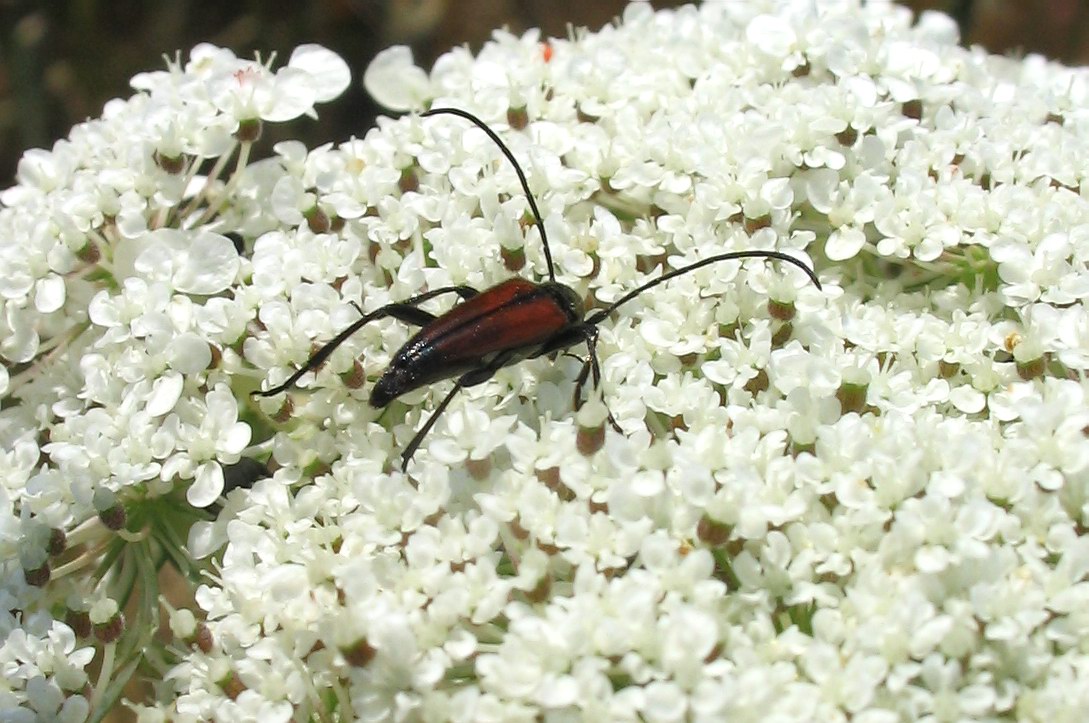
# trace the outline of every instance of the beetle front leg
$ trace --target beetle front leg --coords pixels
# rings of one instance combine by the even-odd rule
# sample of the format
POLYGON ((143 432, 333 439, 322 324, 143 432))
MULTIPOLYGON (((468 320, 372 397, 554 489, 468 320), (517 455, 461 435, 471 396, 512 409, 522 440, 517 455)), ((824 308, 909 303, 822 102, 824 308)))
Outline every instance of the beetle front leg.
MULTIPOLYGON (((588 377, 592 376, 593 388, 599 390, 601 382, 601 375, 599 362, 596 350, 597 334, 597 326, 587 325, 579 328, 584 330, 584 339, 587 346, 588 356, 585 360, 576 381, 573 399, 573 406, 576 411, 580 409, 585 401, 582 397, 582 392, 588 377)), ((619 433, 623 433, 619 425, 606 404, 607 419, 614 430, 619 433)))
POLYGON ((467 286, 451 286, 432 290, 400 302, 388 304, 364 315, 360 306, 351 301, 352 305, 363 314, 361 318, 354 322, 315 352, 304 365, 291 374, 284 382, 267 390, 251 392, 255 396, 273 396, 293 386, 304 374, 321 366, 337 348, 362 327, 371 322, 382 318, 391 317, 409 324, 422 326, 437 318, 433 314, 418 308, 419 304, 437 296, 448 293, 456 293, 463 299, 471 298, 477 294, 477 290, 467 286))

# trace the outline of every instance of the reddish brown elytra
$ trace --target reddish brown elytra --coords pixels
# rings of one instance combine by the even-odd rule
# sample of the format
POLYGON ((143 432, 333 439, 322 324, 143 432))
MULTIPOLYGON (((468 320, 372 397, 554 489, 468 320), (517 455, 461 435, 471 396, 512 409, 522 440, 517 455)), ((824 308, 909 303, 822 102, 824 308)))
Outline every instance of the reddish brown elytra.
MULTIPOLYGON (((470 121, 488 135, 513 166, 530 205, 542 242, 550 280, 542 284, 519 278, 511 278, 481 292, 467 286, 442 287, 366 313, 314 353, 306 363, 277 386, 253 394, 267 397, 287 390, 306 373, 319 367, 340 344, 369 322, 388 316, 422 328, 397 352, 371 392, 370 405, 382 409, 394 399, 416 389, 444 379, 455 378, 454 386, 412 439, 402 454, 403 471, 431 428, 460 389, 485 382, 503 367, 585 343, 589 352, 575 383, 574 408, 582 405, 582 391, 589 378, 596 389, 600 382, 600 368, 596 350, 598 325, 617 308, 663 282, 717 262, 749 258, 777 259, 797 266, 821 289, 817 275, 800 260, 780 252, 754 250, 718 254, 666 273, 633 289, 606 307, 586 316, 580 297, 572 288, 557 282, 544 224, 523 172, 509 148, 481 119, 461 109, 436 107, 420 116, 453 115, 470 121), (452 292, 464 301, 438 317, 418 307, 428 300, 452 292)), ((610 425, 621 431, 610 413, 610 425)))

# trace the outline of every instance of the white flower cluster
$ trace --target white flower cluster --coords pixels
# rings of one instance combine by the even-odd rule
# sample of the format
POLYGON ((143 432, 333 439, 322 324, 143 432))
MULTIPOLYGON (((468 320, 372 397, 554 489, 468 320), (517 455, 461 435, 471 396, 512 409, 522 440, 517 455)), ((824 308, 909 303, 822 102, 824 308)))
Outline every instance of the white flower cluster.
MULTIPOLYGON (((13 690, 0 705, 40 706, 80 697, 82 656, 65 624, 14 614, 75 593, 100 602, 110 591, 54 580, 39 588, 53 530, 65 530, 96 561, 120 541, 131 558, 150 539, 178 563, 222 549, 214 578, 197 590, 198 613, 171 611, 176 643, 150 658, 164 672, 146 720, 725 720, 1079 719, 1089 704, 1089 438, 1089 72, 958 48, 951 20, 879 2, 750 0, 657 12, 633 2, 618 25, 559 41, 500 33, 476 56, 456 49, 424 72, 403 48, 381 53, 363 78, 368 92, 395 111, 456 107, 481 116, 513 148, 541 208, 560 280, 599 307, 666 271, 726 250, 783 250, 815 266, 823 292, 790 265, 757 261, 717 263, 651 289, 600 325, 601 384, 577 413, 570 397, 580 362, 564 356, 511 366, 456 398, 402 474, 398 456, 450 386, 414 391, 380 411, 365 404, 372 382, 411 331, 389 319, 364 326, 296 390, 257 402, 248 393, 281 380, 360 313, 453 283, 485 289, 512 274, 544 279, 546 257, 513 168, 484 134, 457 117, 383 119, 361 139, 313 150, 283 142, 272 159, 246 162, 253 122, 295 116, 344 89, 343 65, 311 47, 278 72, 202 47, 186 67, 137 79, 141 94, 21 165, 19 185, 0 195, 0 354, 13 365, 0 415, 5 458, 3 529, 7 606, 0 662, 13 690), (189 510, 219 499, 227 476, 256 459, 272 475, 230 495, 215 521, 194 523, 189 510), (114 538, 104 533, 118 508, 131 520, 114 538), (238 142, 237 170, 219 180, 238 142)), ((110 620, 90 609, 96 633, 110 620)))
POLYGON ((300 47, 278 71, 211 46, 198 46, 187 64, 134 78, 137 96, 107 104, 101 119, 82 124, 50 151, 29 151, 19 163, 17 185, 0 193, 0 413, 0 600, 1 720, 78 720, 100 717, 126 681, 112 678, 113 670, 133 670, 158 622, 154 565, 188 556, 181 548, 197 507, 207 506, 224 491, 224 466, 238 461, 251 439, 251 426, 238 420, 247 400, 232 389, 244 362, 236 350, 259 301, 238 284, 253 271, 232 240, 276 225, 255 203, 257 188, 243 186, 243 171, 224 182, 221 172, 232 156, 241 170, 262 123, 292 119, 339 95, 351 80, 345 62, 320 46, 300 47), (130 599, 135 583, 150 591, 127 638, 118 602, 130 599), (105 648, 98 685, 92 691, 85 668, 94 653, 90 635, 105 648))

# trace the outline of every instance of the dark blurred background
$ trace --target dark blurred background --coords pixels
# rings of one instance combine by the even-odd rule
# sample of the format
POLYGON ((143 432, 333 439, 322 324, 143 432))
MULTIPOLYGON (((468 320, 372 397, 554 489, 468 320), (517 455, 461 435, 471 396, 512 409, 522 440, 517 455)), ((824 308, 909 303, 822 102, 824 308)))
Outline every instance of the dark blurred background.
MULTIPOLYGON (((24 2, 0 0, 0 189, 12 184, 19 155, 29 147, 48 147, 81 120, 98 115, 108 99, 132 94, 127 80, 137 72, 163 68, 162 54, 181 50, 184 58, 194 44, 205 40, 232 49, 241 57, 252 57, 254 51, 278 51, 283 63, 300 43, 317 42, 340 53, 352 67, 353 85, 340 99, 318 108, 320 121, 302 120, 298 127, 275 126, 262 142, 267 143, 294 136, 312 145, 364 134, 378 112, 359 85, 363 70, 380 49, 395 43, 412 45, 417 63, 428 68, 439 54, 461 43, 477 49, 496 27, 505 26, 516 32, 539 26, 547 36, 566 36, 569 25, 599 28, 622 12, 626 0, 318 0, 314 2, 180 0, 164 3, 129 0, 75 0, 71 2, 24 2)), ((903 0, 912 10, 940 9, 956 17, 966 43, 982 45, 993 52, 1019 54, 1038 52, 1073 65, 1089 60, 1089 0, 903 0)), ((654 7, 678 6, 677 0, 654 0, 654 7)))

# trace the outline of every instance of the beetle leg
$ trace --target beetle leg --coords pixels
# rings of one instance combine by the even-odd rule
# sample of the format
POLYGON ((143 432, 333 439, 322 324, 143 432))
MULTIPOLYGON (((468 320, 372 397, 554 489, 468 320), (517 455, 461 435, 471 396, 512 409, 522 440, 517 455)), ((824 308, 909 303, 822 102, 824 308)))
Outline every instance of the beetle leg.
POLYGON ((402 454, 402 472, 407 471, 407 465, 427 434, 437 421, 458 391, 463 387, 462 379, 458 379, 453 388, 417 432, 402 454))
POLYGON ((406 323, 417 326, 423 326, 435 320, 436 316, 420 308, 402 303, 388 305, 384 308, 387 312, 385 315, 406 323))
POLYGON ((441 287, 410 298, 403 303, 417 304, 440 295, 451 293, 456 293, 463 300, 467 300, 479 294, 478 290, 472 287, 465 285, 455 285, 453 286, 441 287))
MULTIPOLYGON (((582 392, 587 380, 591 378, 595 389, 600 386, 601 374, 596 349, 598 330, 596 324, 585 323, 566 328, 544 344, 533 356, 534 358, 562 350, 583 342, 587 344, 588 356, 583 362, 583 366, 576 381, 573 399, 573 406, 576 411, 583 405, 582 392)), ((609 424, 619 433, 623 432, 606 405, 609 424)))
MULTIPOLYGON (((592 365, 589 358, 585 359, 580 359, 582 366, 580 372, 576 380, 572 403, 573 407, 576 411, 580 409, 584 402, 582 398, 582 391, 590 373, 592 365)), ((595 380, 595 387, 597 383, 595 380)))
MULTIPOLYGON (((439 289, 434 289, 414 296, 410 296, 402 302, 398 302, 388 306, 416 306, 425 302, 432 298, 446 294, 456 294, 462 297, 463 303, 467 299, 472 298, 480 293, 472 286, 459 285, 461 286, 440 286, 439 289)), ((358 306, 355 302, 351 302, 352 306, 359 310, 359 314, 363 314, 363 309, 358 306)))
POLYGON ((463 388, 481 384, 493 377, 497 370, 507 365, 508 361, 514 356, 513 352, 507 352, 496 356, 487 366, 468 372, 456 380, 454 387, 418 431, 402 454, 402 471, 407 470, 407 465, 427 434, 451 401, 455 394, 463 388))
MULTIPOLYGON (((601 377, 600 367, 596 349, 597 336, 598 332, 595 325, 588 324, 575 328, 573 331, 581 335, 581 341, 585 341, 589 355, 585 360, 576 381, 573 399, 573 406, 576 411, 581 408, 584 402, 582 395, 583 390, 588 378, 591 378, 594 389, 600 389, 601 377)), ((622 430, 606 405, 607 419, 615 431, 622 434, 622 430)))
MULTIPOLYGON (((432 314, 416 307, 420 304, 437 296, 448 293, 457 293, 463 300, 477 295, 477 290, 467 286, 451 286, 432 290, 400 302, 389 304, 362 316, 320 348, 309 358, 305 364, 293 373, 281 384, 264 391, 253 391, 254 396, 272 396, 286 390, 297 382, 304 374, 321 366, 336 349, 363 326, 373 321, 387 317, 392 317, 406 323, 422 326, 437 318, 432 314)), ((362 313, 362 309, 352 301, 353 306, 362 313)))
MULTIPOLYGON (((402 302, 398 302, 382 307, 389 310, 388 315, 404 322, 422 326, 435 319, 435 315, 414 308, 415 306, 428 300, 447 293, 457 293, 462 300, 466 300, 475 296, 480 292, 472 287, 460 285, 438 288, 410 298, 402 302)), ((361 306, 353 301, 347 302, 363 316, 367 316, 361 306)))

